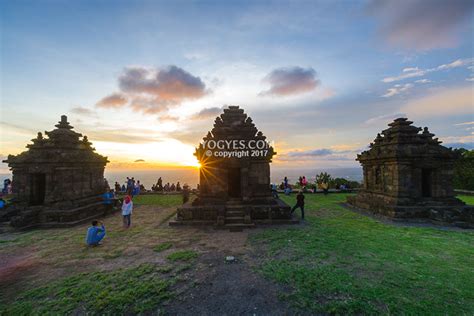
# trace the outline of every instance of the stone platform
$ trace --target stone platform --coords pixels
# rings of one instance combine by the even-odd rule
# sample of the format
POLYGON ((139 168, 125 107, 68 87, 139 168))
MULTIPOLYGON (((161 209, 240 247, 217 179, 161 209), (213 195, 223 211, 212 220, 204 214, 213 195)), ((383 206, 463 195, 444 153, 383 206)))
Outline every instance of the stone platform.
POLYGON ((273 199, 265 203, 234 201, 231 200, 223 204, 201 204, 194 205, 190 203, 184 205, 177 210, 177 215, 175 219, 169 223, 170 226, 189 225, 211 225, 217 228, 248 228, 255 227, 256 224, 296 224, 300 221, 292 219, 291 208, 286 203, 279 199, 273 199))
POLYGON ((56 207, 32 206, 25 207, 11 206, 6 209, 0 216, 0 221, 9 223, 12 227, 24 229, 37 228, 56 228, 69 227, 83 223, 109 215, 119 209, 113 205, 105 205, 100 197, 92 199, 82 199, 71 204, 75 207, 70 208, 66 206, 63 208, 56 207))
POLYGON ((474 206, 470 206, 455 198, 442 198, 437 201, 431 198, 425 201, 421 200, 414 202, 409 199, 403 204, 403 199, 399 199, 394 200, 382 195, 378 196, 373 194, 367 195, 360 193, 357 196, 348 196, 347 201, 351 206, 371 213, 389 218, 395 221, 414 220, 424 219, 440 225, 453 225, 464 228, 474 228, 474 206))

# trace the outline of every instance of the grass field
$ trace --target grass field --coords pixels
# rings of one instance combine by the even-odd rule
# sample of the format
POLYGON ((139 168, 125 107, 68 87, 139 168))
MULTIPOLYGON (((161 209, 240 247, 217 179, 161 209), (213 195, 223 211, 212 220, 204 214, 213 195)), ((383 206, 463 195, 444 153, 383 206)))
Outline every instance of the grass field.
MULTIPOLYGON (((285 230, 269 229, 252 237, 254 246, 264 249, 264 258, 259 271, 268 278, 291 287, 293 291, 282 296, 301 309, 316 313, 357 314, 400 314, 451 315, 472 314, 474 310, 474 233, 470 231, 458 231, 421 227, 406 227, 382 223, 368 217, 354 213, 338 205, 346 199, 344 194, 324 195, 306 195, 307 225, 304 229, 294 228, 285 230)), ((295 197, 283 197, 288 203, 293 204, 295 197)), ((472 197, 462 196, 463 201, 472 202, 472 197)))
MULTIPOLYGON (((474 314, 474 232, 432 227, 417 227, 383 223, 344 208, 341 204, 346 198, 345 194, 316 195, 306 194, 306 222, 302 225, 249 230, 247 259, 257 274, 282 286, 279 298, 304 313, 360 314, 463 315, 474 314)), ((174 207, 181 204, 181 195, 145 195, 134 198, 137 208, 132 217, 132 229, 121 229, 121 215, 104 218, 108 232, 104 245, 90 249, 83 245, 86 225, 67 229, 36 230, 0 235, 0 262, 15 269, 0 270, 5 278, 1 281, 0 315, 87 314, 155 314, 166 313, 166 302, 174 302, 177 294, 197 285, 192 277, 194 268, 207 251, 225 251, 215 247, 213 237, 201 230, 184 228, 172 229, 162 224, 173 215, 174 207), (207 242, 212 248, 198 248, 207 242)), ((464 201, 474 204, 473 197, 461 196, 464 201)), ((283 198, 292 206, 295 195, 283 198)))

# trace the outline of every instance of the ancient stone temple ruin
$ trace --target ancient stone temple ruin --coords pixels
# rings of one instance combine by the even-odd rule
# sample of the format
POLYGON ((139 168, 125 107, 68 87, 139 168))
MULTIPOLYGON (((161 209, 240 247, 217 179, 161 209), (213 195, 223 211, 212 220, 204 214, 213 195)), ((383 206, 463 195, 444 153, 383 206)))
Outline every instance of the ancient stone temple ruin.
POLYGON ((67 122, 67 118, 64 114, 54 130, 46 132, 47 138, 43 137, 42 133, 38 133, 32 144, 27 145, 28 150, 17 155, 10 155, 4 162, 9 164, 13 174, 13 207, 7 209, 8 213, 0 214, 1 220, 10 220, 12 226, 21 227, 58 227, 71 225, 104 215, 108 211, 100 196, 105 191, 104 168, 108 161, 107 158, 96 153, 87 137, 73 131, 73 127, 67 122))
POLYGON ((270 162, 275 153, 273 148, 247 115, 237 106, 229 106, 222 115, 215 119, 214 128, 210 131, 196 150, 195 155, 201 164, 200 173, 200 190, 198 198, 191 204, 187 204, 178 209, 176 221, 170 224, 212 224, 220 226, 237 227, 251 226, 257 223, 268 223, 291 222, 290 207, 279 199, 273 197, 270 188, 270 162))
POLYGON ((362 152, 357 158, 363 168, 364 181, 362 190, 356 196, 348 198, 348 202, 357 207, 394 218, 427 218, 442 222, 454 222, 466 226, 469 222, 473 223, 474 209, 467 206, 454 196, 453 183, 453 167, 456 157, 455 153, 450 149, 440 145, 440 141, 431 134, 426 127, 422 129, 414 126, 405 118, 399 118, 390 124, 388 129, 377 135, 369 150, 362 152))

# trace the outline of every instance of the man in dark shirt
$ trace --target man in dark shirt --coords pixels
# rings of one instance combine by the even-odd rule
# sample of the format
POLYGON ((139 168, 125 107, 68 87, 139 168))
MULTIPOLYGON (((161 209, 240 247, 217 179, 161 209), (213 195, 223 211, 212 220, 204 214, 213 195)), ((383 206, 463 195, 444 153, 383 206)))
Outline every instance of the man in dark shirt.
POLYGON ((304 201, 305 197, 302 191, 300 191, 296 197, 297 201, 296 205, 293 207, 291 213, 293 214, 294 211, 298 208, 302 209, 301 210, 301 219, 304 220, 304 201))

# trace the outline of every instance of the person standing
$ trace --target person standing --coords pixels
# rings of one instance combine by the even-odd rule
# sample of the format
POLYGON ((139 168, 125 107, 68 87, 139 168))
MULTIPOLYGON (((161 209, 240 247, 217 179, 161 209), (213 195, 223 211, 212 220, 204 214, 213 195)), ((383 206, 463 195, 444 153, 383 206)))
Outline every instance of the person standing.
POLYGON ((284 188, 285 190, 288 186, 288 179, 285 175, 284 180, 284 188))
POLYGON ((128 195, 127 195, 124 200, 122 206, 122 211, 124 228, 129 228, 131 225, 131 216, 133 209, 133 203, 131 197, 128 195))
POLYGON ((294 211, 298 208, 302 209, 301 210, 301 219, 304 220, 304 201, 305 197, 302 191, 300 191, 296 197, 297 201, 295 206, 292 209, 291 213, 293 214, 294 211))

